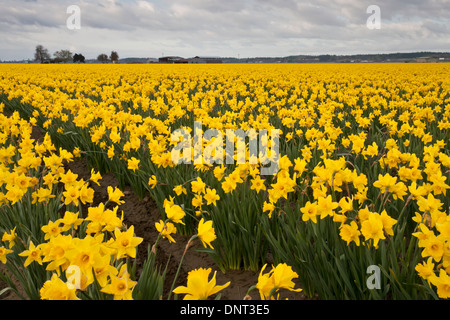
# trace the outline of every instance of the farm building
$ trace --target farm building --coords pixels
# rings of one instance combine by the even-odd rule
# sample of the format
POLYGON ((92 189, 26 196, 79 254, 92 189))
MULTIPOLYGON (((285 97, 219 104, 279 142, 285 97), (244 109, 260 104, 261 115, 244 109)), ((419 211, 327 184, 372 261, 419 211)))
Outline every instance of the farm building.
POLYGON ((176 63, 184 58, 177 56, 166 56, 164 57, 160 57, 158 60, 159 63, 176 63))
POLYGON ((437 59, 435 57, 431 57, 425 56, 427 57, 418 57, 416 60, 416 62, 421 62, 419 63, 428 62, 437 62, 437 59))
POLYGON ((190 63, 188 64, 197 63, 197 64, 204 63, 222 63, 222 62, 221 58, 217 57, 203 57, 197 56, 190 58, 184 58, 177 56, 165 56, 167 57, 162 57, 158 59, 159 63, 186 63, 184 64, 190 63))
POLYGON ((202 57, 196 56, 193 58, 191 58, 191 62, 189 63, 222 63, 222 60, 218 57, 202 57))

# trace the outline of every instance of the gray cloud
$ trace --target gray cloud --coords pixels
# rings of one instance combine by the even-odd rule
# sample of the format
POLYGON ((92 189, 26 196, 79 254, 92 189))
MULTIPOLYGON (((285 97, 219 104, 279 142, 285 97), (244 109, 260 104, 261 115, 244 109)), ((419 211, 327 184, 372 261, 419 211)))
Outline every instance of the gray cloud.
POLYGON ((448 11, 450 0, 371 1, 345 0, 328 1, 320 0, 306 2, 293 0, 130 0, 34 0, 3 0, 2 5, 2 19, 0 23, 0 36, 2 40, 0 59, 31 58, 35 46, 39 43, 49 48, 51 52, 65 48, 81 51, 91 58, 96 57, 99 53, 117 50, 121 56, 158 56, 163 53, 190 56, 199 54, 227 56, 275 56, 296 54, 390 52, 413 50, 429 50, 450 51, 449 31, 450 17, 448 11), (81 30, 70 31, 66 27, 67 7, 74 4, 81 8, 81 30), (377 4, 381 10, 381 30, 370 30, 365 26, 369 14, 365 11, 370 4, 377 4))

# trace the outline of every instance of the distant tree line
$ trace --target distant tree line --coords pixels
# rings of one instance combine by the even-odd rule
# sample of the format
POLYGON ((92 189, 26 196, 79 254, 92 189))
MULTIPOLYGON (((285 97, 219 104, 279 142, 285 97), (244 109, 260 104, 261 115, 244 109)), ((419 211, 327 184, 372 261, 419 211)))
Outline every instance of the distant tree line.
POLYGON ((37 45, 35 50, 34 61, 40 63, 66 63, 70 62, 77 63, 85 63, 85 58, 82 54, 78 54, 73 55, 73 53, 69 50, 64 49, 57 51, 53 54, 53 59, 52 57, 46 48, 41 45, 37 45))
MULTIPOLYGON (((78 53, 74 54, 69 50, 65 50, 65 49, 57 51, 52 56, 45 47, 41 45, 37 45, 35 51, 34 57, 34 61, 38 63, 67 63, 71 62, 76 63, 85 63, 85 57, 81 54, 78 53)), ((116 51, 112 51, 109 57, 105 52, 97 56, 97 60, 102 63, 118 63, 119 59, 119 55, 116 51)))
POLYGON ((102 63, 107 63, 109 62, 114 63, 118 63, 119 57, 118 53, 116 51, 112 51, 109 57, 108 56, 107 54, 103 53, 99 55, 98 54, 97 60, 102 63))

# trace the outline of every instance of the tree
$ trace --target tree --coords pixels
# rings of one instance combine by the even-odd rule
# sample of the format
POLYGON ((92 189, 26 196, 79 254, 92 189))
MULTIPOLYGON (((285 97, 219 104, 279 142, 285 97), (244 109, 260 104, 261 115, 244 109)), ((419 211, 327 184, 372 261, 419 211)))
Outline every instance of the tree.
POLYGON ((63 62, 65 63, 70 61, 73 59, 72 54, 69 50, 59 50, 61 51, 56 51, 54 54, 55 58, 55 62, 60 63, 58 62, 63 62))
POLYGON ((35 55, 34 55, 36 63, 37 62, 42 63, 49 62, 51 58, 49 52, 48 54, 48 50, 41 45, 37 45, 35 51, 35 55))
POLYGON ((85 57, 81 54, 75 54, 73 57, 73 62, 76 63, 80 62, 81 63, 85 63, 85 57))
POLYGON ((101 62, 102 63, 107 63, 108 61, 108 56, 105 54, 100 54, 97 58, 97 60, 101 62))
POLYGON ((119 58, 119 56, 117 52, 116 51, 112 51, 110 57, 111 62, 113 63, 117 63, 119 58))

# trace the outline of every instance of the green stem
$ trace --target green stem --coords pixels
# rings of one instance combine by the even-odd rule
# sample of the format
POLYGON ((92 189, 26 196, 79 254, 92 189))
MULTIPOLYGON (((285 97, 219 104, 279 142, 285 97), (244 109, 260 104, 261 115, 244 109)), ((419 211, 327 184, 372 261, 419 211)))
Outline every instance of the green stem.
POLYGON ((181 269, 182 263, 186 254, 187 251, 191 245, 193 240, 197 238, 198 236, 199 235, 196 235, 192 236, 186 245, 185 249, 181 258, 180 261, 177 271, 171 286, 170 290, 168 294, 168 300, 170 300, 172 292, 173 292, 175 284, 179 275, 179 273, 181 269))

